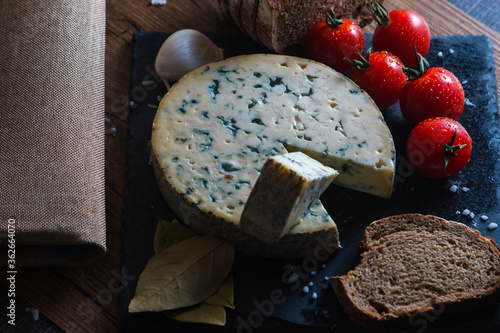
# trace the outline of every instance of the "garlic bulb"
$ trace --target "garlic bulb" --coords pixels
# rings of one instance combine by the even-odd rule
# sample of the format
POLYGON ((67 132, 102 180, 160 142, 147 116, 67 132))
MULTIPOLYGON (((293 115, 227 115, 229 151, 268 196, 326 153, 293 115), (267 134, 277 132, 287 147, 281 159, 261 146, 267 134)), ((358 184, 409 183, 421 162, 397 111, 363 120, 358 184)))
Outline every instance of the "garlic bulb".
POLYGON ((211 62, 223 60, 223 51, 215 45, 210 39, 201 32, 191 29, 182 29, 170 35, 160 48, 155 61, 155 70, 169 89, 171 83, 176 81, 183 76, 194 69, 211 62))

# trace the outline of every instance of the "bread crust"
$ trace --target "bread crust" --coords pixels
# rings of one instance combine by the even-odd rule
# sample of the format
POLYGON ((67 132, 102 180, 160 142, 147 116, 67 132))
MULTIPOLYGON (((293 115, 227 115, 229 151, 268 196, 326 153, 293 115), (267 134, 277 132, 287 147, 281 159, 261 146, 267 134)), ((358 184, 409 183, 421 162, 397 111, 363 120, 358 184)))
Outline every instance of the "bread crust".
POLYGON ((442 225, 451 230, 459 232, 465 235, 471 235, 471 237, 476 237, 483 241, 491 244, 500 256, 500 248, 493 238, 482 236, 479 231, 468 227, 465 224, 453 221, 449 221, 439 217, 431 215, 415 214, 402 214, 389 217, 372 222, 365 230, 364 237, 359 245, 359 250, 362 252, 367 251, 373 243, 382 237, 387 234, 377 234, 377 228, 382 225, 391 223, 398 227, 395 231, 409 230, 412 226, 401 222, 406 222, 410 221, 418 224, 423 227, 432 228, 437 224, 442 225))
MULTIPOLYGON (((475 292, 456 296, 447 295, 443 297, 438 297, 428 306, 419 308, 412 312, 386 313, 382 315, 375 311, 371 312, 363 311, 353 298, 349 297, 351 293, 347 281, 354 276, 351 271, 345 275, 332 277, 330 281, 340 303, 348 317, 361 326, 371 330, 389 329, 392 327, 407 323, 410 317, 420 314, 447 316, 470 310, 470 304, 474 304, 474 308, 485 300, 498 297, 500 286, 500 275, 497 279, 496 283, 488 288, 479 290, 475 292)), ((416 214, 403 214, 389 217, 372 222, 366 229, 363 240, 358 244, 362 256, 369 251, 376 245, 381 245, 378 241, 391 232, 398 232, 407 230, 416 225, 421 228, 438 228, 461 234, 475 241, 484 242, 492 252, 492 256, 500 259, 500 248, 492 238, 483 236, 476 230, 472 229, 461 223, 447 220, 435 216, 416 214), (388 224, 390 228, 388 232, 384 229, 388 224)))

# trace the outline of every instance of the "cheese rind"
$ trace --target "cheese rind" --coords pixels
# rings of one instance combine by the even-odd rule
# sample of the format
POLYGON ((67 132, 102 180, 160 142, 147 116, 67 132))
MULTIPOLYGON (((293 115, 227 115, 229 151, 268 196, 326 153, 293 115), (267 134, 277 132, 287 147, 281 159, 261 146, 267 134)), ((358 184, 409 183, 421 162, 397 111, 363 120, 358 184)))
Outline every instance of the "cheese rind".
MULTIPOLYGON (((394 142, 380 112, 369 96, 346 77, 324 65, 301 58, 276 55, 248 55, 235 57, 197 69, 180 79, 165 96, 160 104, 153 126, 152 143, 153 162, 158 164, 156 175, 164 195, 174 211, 197 231, 232 240, 237 244, 252 244, 258 239, 243 235, 240 224, 242 211, 268 157, 293 151, 301 151, 324 164, 337 169, 340 173, 333 183, 385 197, 390 197, 394 172, 394 142)), ((324 239, 333 239, 337 242, 335 225, 320 202, 319 215, 306 214, 297 225, 285 236, 296 235, 299 239, 314 238, 319 232, 324 239)), ((299 251, 284 256, 297 257, 308 254, 299 250, 305 245, 298 245, 299 251)), ((284 236, 281 242, 275 243, 274 250, 287 241, 284 236)))
POLYGON ((335 170, 323 165, 315 160, 300 152, 296 152, 268 157, 244 207, 241 218, 240 223, 245 232, 262 240, 270 243, 279 241, 291 228, 300 222, 300 218, 306 215, 312 205, 330 184, 339 173, 335 170))

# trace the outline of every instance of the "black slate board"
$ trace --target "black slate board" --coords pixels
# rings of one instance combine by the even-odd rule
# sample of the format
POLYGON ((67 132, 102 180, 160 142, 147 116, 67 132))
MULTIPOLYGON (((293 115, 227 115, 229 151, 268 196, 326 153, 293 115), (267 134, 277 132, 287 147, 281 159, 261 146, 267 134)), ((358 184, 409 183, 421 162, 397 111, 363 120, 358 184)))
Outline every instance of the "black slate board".
MULTIPOLYGON (((344 315, 324 276, 342 275, 355 266, 359 259, 356 247, 362 237, 364 229, 372 220, 391 215, 409 212, 432 214, 467 224, 500 243, 500 229, 491 231, 486 228, 490 222, 500 223, 500 129, 492 44, 486 36, 437 36, 432 38, 431 49, 427 57, 432 66, 442 66, 452 71, 463 82, 467 104, 460 120, 473 139, 472 161, 457 175, 441 180, 428 180, 411 171, 404 155, 404 146, 411 127, 402 117, 397 105, 383 111, 396 143, 397 155, 397 176, 392 199, 388 200, 333 186, 322 196, 322 201, 338 225, 343 249, 325 261, 309 260, 279 260, 253 257, 237 252, 233 269, 235 284, 235 310, 228 310, 226 327, 180 323, 169 319, 160 313, 129 314, 127 308, 134 292, 139 275, 153 252, 153 238, 156 227, 156 215, 168 220, 176 218, 167 206, 157 188, 152 170, 148 163, 151 126, 159 99, 167 91, 154 72, 154 59, 159 48, 169 34, 156 32, 134 34, 133 64, 131 71, 131 99, 134 103, 130 108, 128 138, 126 189, 124 201, 124 220, 122 250, 122 275, 128 277, 119 301, 119 328, 124 331, 221 332, 261 332, 291 330, 305 332, 364 332, 344 315), (272 304, 271 293, 277 290, 282 293, 283 304, 272 304), (455 212, 469 209, 477 215, 474 220, 455 212), (292 267, 299 275, 296 283, 289 283, 292 267), (310 282, 314 283, 307 294, 301 290, 310 282), (457 194, 449 191, 453 183, 459 187, 457 194), (489 217, 488 222, 481 222, 479 218, 483 213, 489 217), (312 292, 317 292, 319 299, 311 300, 312 292)), ((409 329, 420 332, 444 332, 467 331, 500 332, 500 304, 496 302, 477 314, 462 315, 460 319, 435 321, 433 317, 415 317, 408 323, 409 329)), ((209 35, 212 39, 224 49, 226 57, 249 53, 269 52, 241 35, 209 35)))

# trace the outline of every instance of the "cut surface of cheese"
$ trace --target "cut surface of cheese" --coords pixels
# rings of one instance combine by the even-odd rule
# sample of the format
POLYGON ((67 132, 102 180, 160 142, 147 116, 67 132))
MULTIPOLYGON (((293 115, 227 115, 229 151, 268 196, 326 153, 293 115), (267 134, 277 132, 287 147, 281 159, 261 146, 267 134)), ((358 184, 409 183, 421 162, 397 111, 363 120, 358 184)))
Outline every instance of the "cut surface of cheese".
MULTIPOLYGON (((371 98, 348 78, 326 66, 306 59, 288 56, 258 54, 235 57, 199 68, 180 79, 164 97, 154 120, 152 138, 152 160, 155 165, 156 176, 163 194, 174 211, 197 231, 236 239, 242 243, 245 235, 234 236, 233 232, 239 233, 242 211, 268 157, 293 151, 300 151, 326 165, 340 171, 333 183, 384 197, 390 197, 394 173, 394 145, 391 134, 380 112, 371 98)), ((335 225, 319 201, 318 214, 307 214, 289 231, 288 235, 314 233, 328 231, 337 235, 335 225)), ((329 239, 337 239, 328 234, 329 239)))
POLYGON ((336 170, 323 165, 317 161, 300 152, 295 152, 268 157, 244 207, 241 218, 240 223, 245 232, 265 242, 277 242, 294 226, 300 222, 300 218, 308 213, 315 202, 338 174, 336 170))

